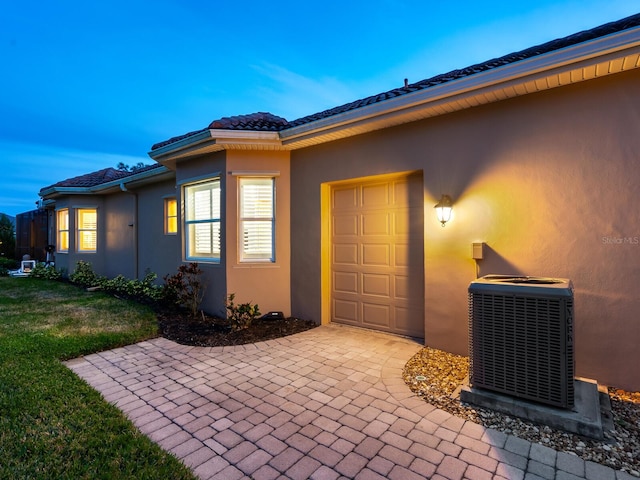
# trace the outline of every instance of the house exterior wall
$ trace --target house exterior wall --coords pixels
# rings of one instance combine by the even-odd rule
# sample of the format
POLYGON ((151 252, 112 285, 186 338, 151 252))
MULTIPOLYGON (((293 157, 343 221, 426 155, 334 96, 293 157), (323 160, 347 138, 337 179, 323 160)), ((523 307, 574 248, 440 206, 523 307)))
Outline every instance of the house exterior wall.
POLYGON ((99 238, 104 238, 104 242, 99 242, 97 251, 94 255, 96 259, 100 258, 100 263, 104 266, 98 270, 99 266, 95 265, 94 271, 111 278, 121 275, 129 279, 136 278, 135 232, 136 212, 136 198, 128 192, 120 192, 103 197, 103 208, 98 211, 98 222, 102 218, 102 232, 99 225, 98 232, 99 238))
POLYGON ((165 199, 172 197, 178 199, 178 190, 174 179, 162 182, 156 183, 134 190, 137 197, 138 206, 137 223, 138 249, 136 253, 138 260, 138 277, 142 279, 148 270, 156 274, 158 278, 157 282, 162 283, 163 276, 175 274, 181 262, 181 246, 180 241, 182 229, 180 222, 180 211, 178 211, 178 232, 174 234, 165 234, 165 199))
POLYGON ((75 195, 58 198, 55 203, 50 228, 52 242, 57 248, 56 229, 57 218, 55 212, 60 209, 69 208, 69 249, 66 253, 55 251, 55 260, 56 268, 70 274, 75 271, 76 265, 79 261, 89 262, 96 273, 105 275, 105 248, 107 244, 107 234, 108 224, 103 196, 91 195, 75 195), (97 208, 97 252, 77 252, 77 236, 76 232, 77 222, 76 210, 80 208, 97 208))
MULTIPOLYGON (((180 223, 179 221, 180 258, 183 263, 190 263, 186 258, 184 229, 183 220, 185 211, 183 189, 185 185, 219 176, 222 192, 226 191, 228 180, 226 173, 226 152, 222 151, 179 162, 176 166, 176 190, 179 209, 180 223)), ((203 273, 201 278, 205 285, 205 296, 201 304, 201 309, 211 314, 226 315, 224 301, 227 293, 226 264, 226 259, 223 255, 219 263, 199 261, 198 264, 203 273)), ((226 203, 224 195, 221 200, 221 224, 225 225, 227 214, 226 203)), ((221 239, 221 249, 224 253, 226 246, 224 234, 221 239)))
POLYGON ((235 302, 257 304, 262 314, 272 311, 282 311, 286 316, 290 315, 290 177, 289 152, 261 152, 238 150, 227 152, 226 212, 226 244, 227 292, 236 294, 235 302), (238 179, 244 176, 274 176, 275 182, 275 262, 240 262, 238 233, 239 205, 238 179))
POLYGON ((425 344, 459 354, 468 355, 468 285, 479 274, 517 274, 570 278, 575 286, 576 375, 594 378, 602 383, 636 391, 640 389, 640 352, 632 339, 640 337, 640 302, 636 282, 640 275, 640 221, 634 201, 640 188, 640 138, 636 132, 640 119, 640 71, 636 70, 464 111, 292 152, 291 207, 292 315, 326 320, 327 314, 323 298, 323 253, 329 246, 322 233, 327 229, 323 193, 331 182, 405 171, 422 171, 424 184, 425 218, 424 222, 425 344), (432 208, 442 193, 453 196, 454 218, 442 229, 432 208), (470 255, 472 242, 486 242, 485 258, 476 266, 470 255))

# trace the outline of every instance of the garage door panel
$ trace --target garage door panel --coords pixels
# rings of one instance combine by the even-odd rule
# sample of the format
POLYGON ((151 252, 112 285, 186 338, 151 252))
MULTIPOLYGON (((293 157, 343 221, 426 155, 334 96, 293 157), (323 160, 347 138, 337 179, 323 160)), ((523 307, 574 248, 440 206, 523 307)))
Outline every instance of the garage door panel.
POLYGON ((358 244, 338 244, 334 243, 333 248, 333 258, 335 264, 348 265, 356 265, 359 263, 358 252, 358 244))
POLYGON ((393 265, 397 267, 409 267, 411 262, 409 245, 401 243, 400 244, 396 243, 393 248, 394 256, 393 254, 394 260, 393 265))
POLYGON ((383 235, 388 235, 391 233, 390 224, 390 214, 386 212, 378 212, 374 213, 368 213, 362 214, 362 236, 383 235))
POLYGON ((359 190, 355 185, 350 187, 346 187, 334 188, 332 192, 332 204, 333 208, 344 209, 357 207, 358 203, 358 194, 359 190))
POLYGON ((373 295, 385 297, 387 300, 390 295, 390 280, 389 275, 383 274, 362 274, 362 295, 373 295))
POLYGON ((334 216, 333 221, 333 236, 358 235, 358 226, 359 216, 355 214, 346 215, 334 216))
POLYGON ((392 217, 393 233, 396 235, 404 235, 408 236, 410 232, 410 224, 409 211, 406 209, 401 209, 403 210, 394 212, 392 217))
POLYGON ((406 300, 410 299, 411 290, 409 278, 407 276, 395 275, 393 281, 394 279, 395 298, 406 300))
POLYGON ((386 183, 381 183, 366 185, 362 186, 362 204, 365 208, 384 207, 390 203, 390 199, 389 184, 385 182, 386 183))
POLYGON ((390 309, 389 305, 370 303, 363 303, 363 321, 362 319, 363 326, 389 329, 391 325, 390 316, 390 309))
POLYGON ((358 310, 359 302, 355 301, 342 300, 338 299, 334 299, 333 304, 333 316, 335 320, 340 321, 351 323, 358 323, 359 318, 360 316, 358 310))
POLYGON ((362 264, 365 266, 391 266, 391 248, 389 244, 362 244, 362 264))
POLYGON ((417 327, 415 320, 413 310, 408 308, 396 307, 394 309, 395 327, 399 330, 403 331, 407 335, 415 337, 423 337, 423 329, 417 327))
POLYGON ((340 272, 335 272, 333 278, 333 288, 335 292, 345 293, 358 294, 358 273, 340 272))

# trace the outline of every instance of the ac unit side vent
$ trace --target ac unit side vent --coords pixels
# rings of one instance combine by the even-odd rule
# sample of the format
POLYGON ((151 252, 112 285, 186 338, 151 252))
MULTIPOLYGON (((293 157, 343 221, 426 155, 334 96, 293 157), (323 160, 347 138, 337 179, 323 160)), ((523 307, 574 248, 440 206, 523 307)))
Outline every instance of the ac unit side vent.
POLYGON ((469 290, 470 381, 473 386, 563 408, 571 408, 574 402, 573 296, 523 295, 510 292, 502 295, 499 288, 493 291, 482 290, 474 291, 473 282, 469 290))

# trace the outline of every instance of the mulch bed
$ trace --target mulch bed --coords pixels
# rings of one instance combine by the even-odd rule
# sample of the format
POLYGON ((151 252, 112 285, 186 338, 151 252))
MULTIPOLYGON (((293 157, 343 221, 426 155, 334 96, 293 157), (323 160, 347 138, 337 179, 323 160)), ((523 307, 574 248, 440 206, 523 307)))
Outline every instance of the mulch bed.
POLYGON ((195 319, 183 312, 158 312, 158 321, 161 336, 184 345, 199 346, 221 346, 240 345, 275 339, 309 330, 318 326, 312 321, 291 317, 280 319, 265 319, 261 318, 254 320, 248 328, 232 332, 226 320, 211 316, 204 315, 195 319))

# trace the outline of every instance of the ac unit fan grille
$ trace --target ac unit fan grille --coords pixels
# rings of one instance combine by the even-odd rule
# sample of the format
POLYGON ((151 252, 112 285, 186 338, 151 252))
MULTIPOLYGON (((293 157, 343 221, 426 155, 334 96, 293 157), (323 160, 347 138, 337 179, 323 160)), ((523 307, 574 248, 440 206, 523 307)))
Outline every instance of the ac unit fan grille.
POLYGON ((471 383, 475 386, 531 400, 565 408, 572 406, 574 401, 573 322, 573 299, 563 298, 524 296, 469 292, 470 361, 471 383))

